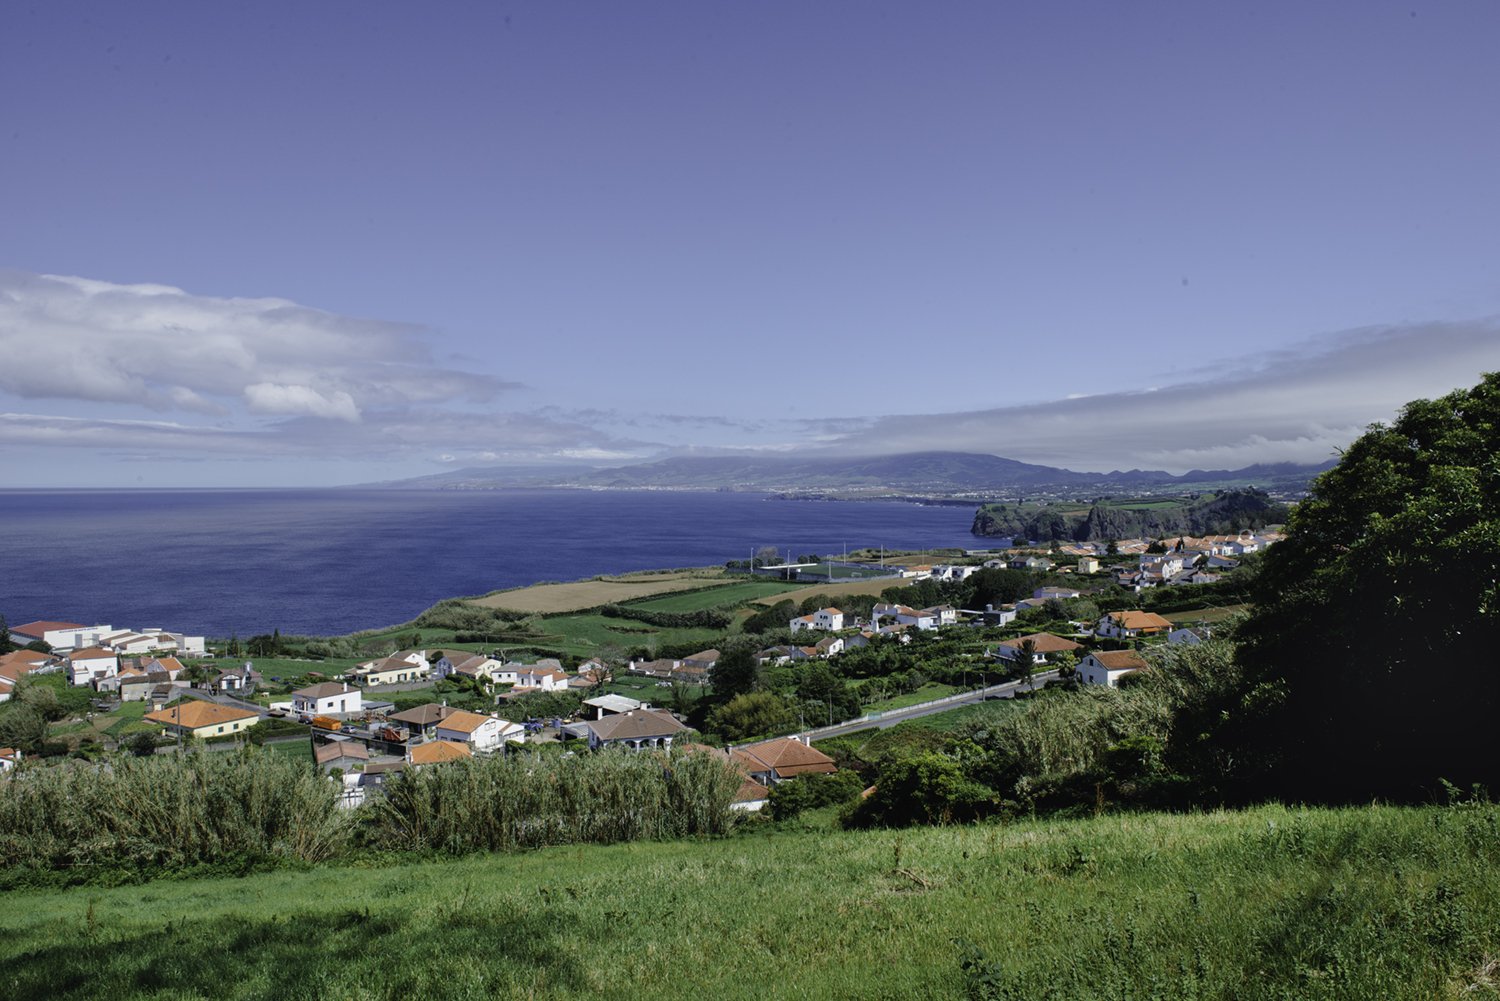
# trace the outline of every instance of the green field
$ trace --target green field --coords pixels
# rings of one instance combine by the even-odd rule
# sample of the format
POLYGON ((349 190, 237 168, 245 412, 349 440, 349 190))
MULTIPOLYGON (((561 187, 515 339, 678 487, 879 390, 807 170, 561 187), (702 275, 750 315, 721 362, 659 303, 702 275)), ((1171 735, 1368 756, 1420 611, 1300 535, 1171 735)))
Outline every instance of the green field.
POLYGON ((726 607, 758 599, 776 596, 784 592, 797 589, 800 585, 786 582, 771 580, 748 580, 728 584, 707 590, 677 594, 628 602, 630 607, 663 612, 687 612, 726 607))
POLYGON ((240 878, 161 880, 141 886, 10 892, 0 913, 0 996, 31 999, 433 999, 550 998, 668 999, 857 998, 925 999, 1266 998, 1497 998, 1495 957, 1500 953, 1500 844, 1495 807, 1294 811, 1277 807, 1187 816, 1148 814, 878 832, 754 831, 722 840, 573 847, 425 862, 372 859, 370 865, 277 871, 240 878))
POLYGON ((612 646, 620 649, 651 644, 701 643, 706 648, 723 636, 720 630, 704 628, 680 628, 658 627, 630 619, 608 617, 597 614, 551 615, 536 624, 541 635, 529 645, 582 657, 594 656, 603 648, 612 646))
POLYGON ((799 571, 801 582, 806 583, 815 578, 842 580, 860 580, 881 578, 890 580, 893 586, 900 584, 900 578, 892 575, 889 567, 854 567, 843 565, 819 564, 812 567, 804 568, 799 571))
POLYGON ((1247 604, 1237 604, 1218 607, 1210 607, 1166 614, 1162 616, 1177 625, 1200 623, 1211 623, 1221 621, 1250 611, 1251 606, 1247 604))

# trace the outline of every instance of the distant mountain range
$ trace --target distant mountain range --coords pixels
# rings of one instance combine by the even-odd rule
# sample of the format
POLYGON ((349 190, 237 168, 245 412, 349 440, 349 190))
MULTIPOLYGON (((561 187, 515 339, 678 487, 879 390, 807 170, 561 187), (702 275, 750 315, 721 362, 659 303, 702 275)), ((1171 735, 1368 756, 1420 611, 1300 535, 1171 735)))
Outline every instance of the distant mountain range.
POLYGON ((941 495, 1055 490, 1065 491, 1187 490, 1249 484, 1273 491, 1300 492, 1315 474, 1334 465, 1332 460, 1319 466, 1288 463, 1259 464, 1236 470, 1194 470, 1177 476, 1157 469, 1083 473, 985 454, 935 451, 860 458, 729 456, 671 458, 647 463, 601 469, 580 466, 465 469, 374 486, 397 489, 494 489, 514 487, 557 487, 603 489, 683 489, 712 490, 894 492, 941 495))

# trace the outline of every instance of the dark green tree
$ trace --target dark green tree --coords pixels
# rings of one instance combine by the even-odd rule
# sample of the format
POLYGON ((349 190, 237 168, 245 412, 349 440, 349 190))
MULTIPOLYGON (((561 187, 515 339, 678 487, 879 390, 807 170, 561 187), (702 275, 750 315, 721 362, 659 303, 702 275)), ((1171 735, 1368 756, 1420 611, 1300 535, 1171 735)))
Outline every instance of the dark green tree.
POLYGON ((13 643, 7 621, 4 615, 0 613, 0 654, 12 652, 15 648, 15 644, 13 643))
POLYGON ((987 568, 974 573, 964 582, 970 590, 964 601, 964 606, 973 609, 982 609, 987 605, 1008 604, 1029 596, 1035 586, 1033 575, 1026 571, 1001 568, 987 568))
POLYGON ((771 692, 754 692, 736 696, 710 713, 708 719, 709 730, 731 741, 773 735, 795 729, 797 718, 793 709, 783 698, 771 692))
POLYGON ((1017 645, 1015 659, 1015 669, 1017 677, 1025 681, 1028 687, 1032 687, 1036 658, 1036 646, 1034 641, 1028 638, 1017 645))
POLYGON ((1489 374, 1475 388, 1408 404, 1391 426, 1374 424, 1313 487, 1289 518, 1287 539, 1269 550, 1252 588, 1255 611, 1240 631, 1240 660, 1250 686, 1220 711, 1229 721, 1223 736, 1241 770, 1239 789, 1244 795, 1346 801, 1426 799, 1443 778, 1465 787, 1477 782, 1500 790, 1500 760, 1494 753, 1492 733, 1500 698, 1500 673, 1492 669, 1494 635, 1500 623, 1500 376, 1489 374))
POLYGON ((0 746, 16 747, 26 752, 35 752, 46 738, 48 726, 45 716, 35 708, 22 703, 14 702, 0 709, 0 746))
POLYGON ((724 648, 708 676, 716 699, 724 700, 757 690, 760 683, 760 668, 752 645, 744 643, 735 643, 724 648))

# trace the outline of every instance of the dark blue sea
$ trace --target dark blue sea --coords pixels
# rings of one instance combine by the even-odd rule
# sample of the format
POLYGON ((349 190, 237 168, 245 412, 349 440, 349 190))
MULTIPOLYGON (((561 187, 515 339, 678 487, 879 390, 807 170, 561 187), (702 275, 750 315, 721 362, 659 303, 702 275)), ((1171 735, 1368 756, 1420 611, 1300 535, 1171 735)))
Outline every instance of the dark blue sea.
POLYGON ((913 549, 988 545, 969 534, 974 508, 901 503, 780 500, 752 494, 679 492, 290 490, 284 491, 139 491, 0 491, 0 611, 13 625, 39 619, 156 627, 221 637, 269 632, 330 635, 406 622, 442 598, 477 594, 547 580, 564 580, 643 569, 717 564, 748 557, 756 546, 774 546, 784 553, 835 553, 867 546, 913 549))

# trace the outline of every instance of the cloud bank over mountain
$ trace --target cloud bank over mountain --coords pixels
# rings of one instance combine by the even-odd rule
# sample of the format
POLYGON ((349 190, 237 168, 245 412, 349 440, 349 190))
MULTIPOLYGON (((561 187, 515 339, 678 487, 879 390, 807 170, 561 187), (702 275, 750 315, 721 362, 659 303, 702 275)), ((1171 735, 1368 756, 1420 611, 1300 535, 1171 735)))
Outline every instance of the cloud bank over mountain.
POLYGON ((1234 468, 1260 462, 1326 460, 1372 422, 1391 418, 1403 403, 1472 384, 1483 371, 1500 368, 1500 321, 1406 323, 1348 331, 1198 369, 1170 385, 1111 388, 1108 360, 1086 361, 1033 373, 997 365, 994 396, 1002 399, 1018 381, 1054 383, 1065 397, 1045 402, 920 413, 802 417, 778 411, 776 394, 767 394, 765 414, 754 419, 674 412, 658 403, 671 399, 671 385, 654 386, 639 372, 623 377, 616 399, 524 401, 525 386, 500 374, 439 361, 442 334, 415 325, 340 315, 283 299, 203 296, 158 284, 124 284, 7 271, 0 278, 0 450, 23 462, 67 455, 106 465, 115 461, 358 463, 348 479, 393 478, 447 467, 557 462, 615 465, 672 455, 759 453, 856 456, 944 450, 985 453, 1078 470, 1234 468))
MULTIPOLYGON (((1092 472, 1135 467, 1182 471, 1193 468, 1234 468, 1261 462, 1322 462, 1356 437, 1372 422, 1389 420, 1403 404, 1473 384, 1483 372, 1500 368, 1500 322, 1489 319, 1470 323, 1430 323, 1363 329, 1312 340, 1299 348, 1246 357, 1238 366, 1190 382, 1085 395, 1032 405, 924 415, 893 415, 871 419, 866 427, 833 435, 827 446, 852 453, 874 454, 943 449, 986 452, 1092 472)), ((1108 379, 1088 372, 1090 385, 1108 379)))

